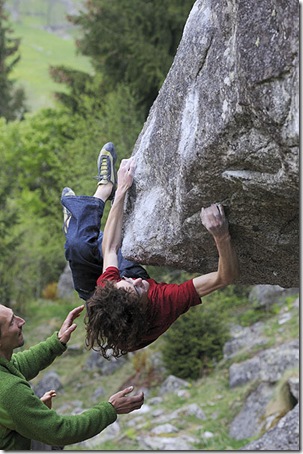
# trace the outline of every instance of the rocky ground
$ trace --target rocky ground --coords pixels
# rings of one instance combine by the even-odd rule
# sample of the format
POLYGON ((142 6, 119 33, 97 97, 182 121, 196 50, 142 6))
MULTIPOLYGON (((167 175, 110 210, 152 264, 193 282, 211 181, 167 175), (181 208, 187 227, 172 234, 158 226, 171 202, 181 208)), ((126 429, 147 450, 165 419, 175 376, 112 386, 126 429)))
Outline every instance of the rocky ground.
MULTIPOLYGON (((148 372, 134 374, 130 366, 131 358, 124 358, 111 362, 104 360, 95 352, 88 353, 80 377, 87 377, 87 381, 77 380, 78 399, 67 399, 66 386, 62 381, 59 373, 54 370, 49 371, 35 385, 36 392, 41 395, 46 389, 55 388, 63 393, 56 409, 63 414, 80 413, 97 400, 105 400, 107 393, 106 386, 121 371, 125 380, 119 387, 132 383, 145 392, 145 403, 141 409, 130 414, 118 417, 117 421, 94 438, 65 448, 75 450, 233 450, 299 450, 299 347, 298 332, 299 298, 287 297, 280 288, 278 312, 266 322, 258 322, 246 327, 231 325, 231 338, 224 346, 224 358, 211 375, 196 381, 186 381, 166 373, 161 360, 161 354, 154 350, 150 356, 148 372), (89 376, 95 386, 92 394, 83 395, 82 390, 87 389, 89 376)), ((72 358, 78 358, 82 351, 76 345, 67 353, 72 358)), ((260 305, 267 303, 266 295, 259 296, 260 305)), ((277 292, 277 287, 267 286, 272 293, 277 292)), ((272 300, 277 301, 277 293, 272 300)), ((259 290, 264 290, 264 286, 260 286, 259 290)))

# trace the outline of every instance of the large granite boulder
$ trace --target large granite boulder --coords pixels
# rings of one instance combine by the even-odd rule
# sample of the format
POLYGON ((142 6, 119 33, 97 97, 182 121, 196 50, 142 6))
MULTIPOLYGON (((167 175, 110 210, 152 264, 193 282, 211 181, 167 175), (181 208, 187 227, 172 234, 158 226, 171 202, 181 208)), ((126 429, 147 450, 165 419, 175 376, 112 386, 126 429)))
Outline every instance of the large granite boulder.
POLYGON ((187 21, 175 59, 133 150, 137 163, 135 182, 130 192, 126 209, 126 221, 122 249, 125 256, 147 264, 168 265, 194 272, 204 273, 214 270, 217 265, 217 255, 213 240, 201 223, 199 215, 201 207, 216 202, 223 203, 230 225, 230 229, 240 261, 241 275, 238 282, 245 284, 270 284, 297 288, 299 280, 299 92, 298 63, 299 39, 299 3, 295 0, 267 0, 223 2, 219 0, 198 0, 194 5, 187 21))

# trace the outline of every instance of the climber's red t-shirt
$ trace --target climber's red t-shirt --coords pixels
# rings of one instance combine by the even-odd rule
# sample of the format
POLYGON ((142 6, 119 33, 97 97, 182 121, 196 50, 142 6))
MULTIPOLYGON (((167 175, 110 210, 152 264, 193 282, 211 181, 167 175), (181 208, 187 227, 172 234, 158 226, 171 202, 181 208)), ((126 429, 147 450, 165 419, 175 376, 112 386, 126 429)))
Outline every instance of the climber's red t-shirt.
MULTIPOLYGON (((148 331, 142 335, 141 343, 133 350, 141 349, 154 341, 169 328, 169 327, 179 316, 187 311, 190 307, 195 306, 201 303, 201 299, 198 294, 191 279, 181 284, 175 284, 157 283, 154 279, 147 279, 150 285, 148 293, 148 308, 149 312, 148 319, 150 323, 148 331)), ((97 286, 102 286, 102 281, 107 280, 119 282, 121 279, 118 268, 110 266, 105 271, 97 280, 97 286)))

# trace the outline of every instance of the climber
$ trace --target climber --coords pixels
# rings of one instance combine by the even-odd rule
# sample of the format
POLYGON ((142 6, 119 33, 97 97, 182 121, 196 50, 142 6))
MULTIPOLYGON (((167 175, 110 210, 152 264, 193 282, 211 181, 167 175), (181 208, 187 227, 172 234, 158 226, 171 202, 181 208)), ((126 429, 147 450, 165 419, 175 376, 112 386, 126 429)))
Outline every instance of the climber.
POLYGON ((49 365, 67 349, 66 345, 76 327, 74 321, 84 309, 84 305, 75 308, 68 314, 59 331, 50 336, 47 340, 27 350, 13 354, 13 350, 24 345, 22 329, 25 322, 22 318, 14 314, 13 310, 0 304, 0 379, 1 383, 0 398, 0 450, 31 450, 33 440, 52 446, 62 446, 79 442, 95 436, 116 420, 118 414, 124 414, 140 408, 143 403, 144 397, 142 392, 133 396, 126 396, 133 391, 133 387, 128 387, 110 397, 107 402, 99 402, 93 407, 80 414, 69 416, 60 415, 50 408, 49 398, 54 396, 53 390, 49 396, 43 396, 43 401, 36 396, 27 380, 32 380, 38 373, 49 365))
POLYGON ((82 299, 86 300, 86 342, 89 348, 99 349, 102 355, 107 358, 111 355, 115 357, 143 348, 154 341, 169 328, 174 321, 191 307, 201 303, 201 297, 234 282, 238 274, 238 262, 230 237, 227 221, 222 204, 214 204, 207 208, 202 208, 200 215, 202 223, 213 236, 219 254, 218 267, 216 271, 193 278, 179 285, 173 284, 158 283, 150 277, 145 269, 137 263, 125 259, 121 253, 122 224, 125 196, 133 181, 135 170, 135 159, 131 158, 122 160, 117 176, 114 168, 117 157, 113 143, 109 142, 101 150, 98 159, 98 182, 96 191, 93 197, 76 195, 70 188, 63 188, 61 200, 64 216, 64 229, 66 236, 65 255, 70 264, 75 288, 82 299), (112 204, 103 233, 99 228, 106 200, 111 200, 112 204))

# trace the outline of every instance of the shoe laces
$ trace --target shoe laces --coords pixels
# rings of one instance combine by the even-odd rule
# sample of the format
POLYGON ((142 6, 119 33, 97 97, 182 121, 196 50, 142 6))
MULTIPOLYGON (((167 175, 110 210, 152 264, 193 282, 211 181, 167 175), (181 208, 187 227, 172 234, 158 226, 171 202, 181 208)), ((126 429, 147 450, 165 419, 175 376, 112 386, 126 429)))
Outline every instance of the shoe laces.
POLYGON ((107 157, 105 156, 103 157, 101 157, 100 174, 100 178, 103 179, 108 179, 108 166, 107 157))

